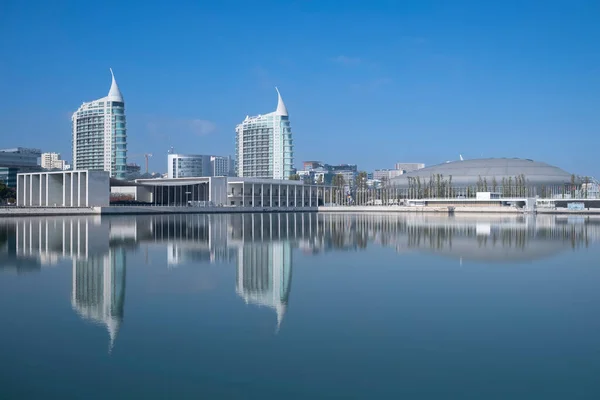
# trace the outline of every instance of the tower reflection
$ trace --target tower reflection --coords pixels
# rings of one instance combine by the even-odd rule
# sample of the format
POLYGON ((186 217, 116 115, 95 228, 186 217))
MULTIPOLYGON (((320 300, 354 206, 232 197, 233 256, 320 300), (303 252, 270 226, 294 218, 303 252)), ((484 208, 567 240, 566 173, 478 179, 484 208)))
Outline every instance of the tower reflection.
POLYGON ((111 250, 103 257, 96 257, 86 260, 73 260, 73 267, 72 298, 71 300, 73 309, 82 317, 105 326, 108 331, 110 340, 109 347, 109 352, 111 352, 124 317, 125 286, 126 276, 126 254, 124 249, 111 250))
POLYGON ((458 262, 483 262, 522 263, 540 259, 600 241, 600 217, 549 216, 457 215, 453 217, 429 214, 319 214, 297 213, 299 214, 159 215, 148 216, 43 218, 35 219, 5 219, 0 222, 0 271, 33 272, 68 259, 72 265, 72 308, 83 318, 106 328, 109 338, 109 352, 113 349, 124 320, 127 263, 141 246, 165 249, 167 267, 172 268, 182 264, 232 263, 236 265, 235 292, 246 304, 272 309, 276 316, 276 332, 280 328, 289 306, 294 262, 299 250, 307 256, 333 251, 361 251, 373 246, 393 248, 399 253, 424 252, 454 259, 458 262))

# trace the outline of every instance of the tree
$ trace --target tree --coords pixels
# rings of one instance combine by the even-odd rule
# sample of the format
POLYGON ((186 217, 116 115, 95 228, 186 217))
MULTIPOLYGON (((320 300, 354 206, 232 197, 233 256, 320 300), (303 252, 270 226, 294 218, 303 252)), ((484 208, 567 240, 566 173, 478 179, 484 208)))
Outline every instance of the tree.
POLYGON ((571 189, 570 187, 571 194, 571 198, 574 198, 575 194, 575 174, 571 175, 571 189))
POLYGON ((356 179, 357 183, 357 188, 360 189, 365 189, 367 186, 367 173, 364 171, 360 171, 358 174, 356 179))
POLYGON ((492 180, 492 191, 495 192, 496 192, 497 188, 497 181, 495 177, 495 175, 492 180))
POLYGON ((320 174, 317 179, 316 183, 319 185, 323 184, 324 179, 324 175, 322 174, 320 174))
POLYGON ((386 188, 388 186, 389 180, 387 176, 382 176, 381 179, 381 188, 386 188))
POLYGON ((15 196, 15 192, 14 189, 9 188, 4 182, 0 181, 0 202, 5 202, 3 201, 9 200, 14 201, 15 196))
POLYGON ((289 180, 299 181, 300 180, 300 176, 297 174, 293 174, 289 176, 289 180))
POLYGON ((335 201, 337 203, 341 202, 343 200, 344 196, 343 190, 345 185, 345 180, 342 174, 335 174, 332 180, 332 185, 336 188, 337 188, 336 192, 335 201))
POLYGON ((332 185, 342 190, 346 182, 342 174, 335 174, 332 180, 332 185))

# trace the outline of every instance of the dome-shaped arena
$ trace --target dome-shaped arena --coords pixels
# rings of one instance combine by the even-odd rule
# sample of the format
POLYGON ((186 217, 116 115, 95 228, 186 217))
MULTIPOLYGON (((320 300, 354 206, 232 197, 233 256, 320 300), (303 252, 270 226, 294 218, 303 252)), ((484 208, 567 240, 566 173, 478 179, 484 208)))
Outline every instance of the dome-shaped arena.
POLYGON ((515 177, 524 175, 527 186, 546 186, 563 185, 571 182, 572 176, 571 174, 557 167, 541 162, 528 159, 508 158, 489 158, 485 159, 478 159, 455 161, 431 166, 404 174, 391 180, 392 185, 400 187, 409 187, 409 178, 415 178, 419 177, 421 182, 425 182, 431 177, 440 174, 445 180, 452 176, 452 186, 461 187, 474 186, 483 178, 490 184, 494 179, 499 184, 504 180, 512 179, 514 181, 515 177))

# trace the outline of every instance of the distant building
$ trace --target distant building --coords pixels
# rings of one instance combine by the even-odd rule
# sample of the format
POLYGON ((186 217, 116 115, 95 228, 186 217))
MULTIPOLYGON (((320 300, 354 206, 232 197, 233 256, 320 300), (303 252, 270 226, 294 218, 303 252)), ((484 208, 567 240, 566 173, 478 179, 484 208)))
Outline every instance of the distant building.
POLYGON ((170 179, 174 178, 195 177, 222 176, 229 176, 233 175, 233 163, 231 157, 227 156, 201 155, 168 154, 168 172, 167 177, 170 179))
POLYGON ((211 170, 211 176, 233 176, 235 173, 235 169, 234 160, 229 156, 210 156, 211 170))
POLYGON ((403 171, 404 173, 418 170, 426 167, 424 163, 396 163, 395 165, 395 169, 398 170, 403 171))
POLYGON ((121 93, 111 70, 112 82, 108 95, 100 99, 82 104, 72 117, 72 132, 73 170, 108 171, 110 176, 119 179, 124 179, 127 172, 127 136, 124 98, 121 93))
POLYGON ((35 167, 40 166, 42 152, 38 149, 18 147, 19 148, 0 149, 0 166, 5 167, 35 167))
POLYGON ((278 91, 278 103, 276 111, 266 114, 252 117, 246 116, 245 120, 236 127, 236 175, 240 177, 248 177, 272 179, 289 179, 293 171, 293 149, 292 132, 287 109, 278 91))
POLYGON ((68 165, 65 160, 62 160, 59 153, 41 153, 41 166, 43 169, 56 170, 66 170, 68 165))
POLYGON ((0 149, 0 182, 4 183, 11 188, 16 188, 17 184, 17 174, 20 173, 41 171, 41 150, 37 149, 18 147, 19 148, 4 149, 0 149))
POLYGON ((346 164, 332 165, 323 163, 319 161, 306 161, 303 163, 304 171, 297 171, 297 174, 302 177, 306 183, 315 184, 331 184, 334 176, 339 174, 343 176, 345 182, 349 188, 354 187, 356 178, 358 174, 358 170, 357 165, 351 164, 346 164))
POLYGON ((135 163, 128 163, 126 166, 126 173, 129 174, 140 174, 141 170, 141 166, 135 163))
POLYGON ((380 170, 375 170, 373 173, 373 178, 371 179, 382 181, 387 180, 387 181, 403 174, 404 170, 390 169, 378 169, 380 170))

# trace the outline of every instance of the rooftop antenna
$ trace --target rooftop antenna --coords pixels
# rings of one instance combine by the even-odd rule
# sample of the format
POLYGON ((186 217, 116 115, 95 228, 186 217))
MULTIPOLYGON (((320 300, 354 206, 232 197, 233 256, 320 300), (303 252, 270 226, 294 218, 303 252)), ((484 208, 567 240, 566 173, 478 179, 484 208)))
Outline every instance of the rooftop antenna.
POLYGON ((168 154, 173 154, 174 152, 174 148, 172 145, 168 151, 168 154))
POLYGON ((464 160, 462 155, 460 154, 459 153, 460 160, 463 161, 464 160))

